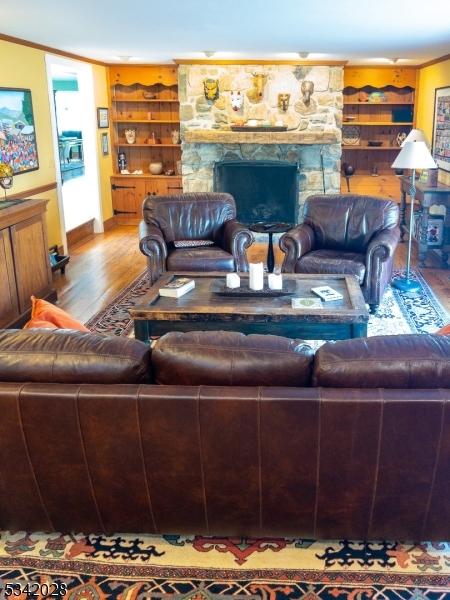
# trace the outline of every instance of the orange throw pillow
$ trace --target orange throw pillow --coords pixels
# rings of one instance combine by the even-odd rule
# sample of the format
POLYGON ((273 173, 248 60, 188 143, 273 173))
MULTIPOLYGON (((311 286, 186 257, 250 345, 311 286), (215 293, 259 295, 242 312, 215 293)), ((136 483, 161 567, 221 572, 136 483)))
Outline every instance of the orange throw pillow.
POLYGON ((450 335, 450 323, 449 323, 437 331, 435 333, 439 335, 450 335))
POLYGON ((86 332, 91 332, 84 325, 72 317, 66 312, 60 308, 42 299, 38 299, 31 295, 32 306, 31 315, 31 319, 24 325, 24 329, 34 328, 71 329, 86 332))

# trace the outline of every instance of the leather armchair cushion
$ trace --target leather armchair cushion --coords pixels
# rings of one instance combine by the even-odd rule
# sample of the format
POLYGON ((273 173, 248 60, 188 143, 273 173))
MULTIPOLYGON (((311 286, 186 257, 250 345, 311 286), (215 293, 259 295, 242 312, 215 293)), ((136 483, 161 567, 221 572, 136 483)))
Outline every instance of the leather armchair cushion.
POLYGON ((360 338, 324 344, 316 353, 313 374, 313 385, 326 387, 369 388, 450 388, 450 337, 430 334, 408 334, 394 336, 390 335, 367 338, 360 338))
POLYGON ((122 383, 138 383, 151 381, 150 348, 141 342, 114 336, 109 337, 69 330, 26 329, 28 330, 0 330, 0 381, 19 382, 64 383, 99 383, 103 384, 122 383))
POLYGON ((338 251, 334 250, 321 249, 309 252, 298 260, 295 269, 296 273, 329 274, 336 274, 355 275, 358 279, 360 285, 363 284, 366 270, 365 265, 365 255, 359 253, 338 251))
POLYGON ((392 201, 383 201, 374 197, 346 194, 311 195, 305 204, 304 220, 314 230, 316 241, 316 247, 324 247, 355 252, 364 252, 375 234, 380 230, 393 228, 397 225, 399 212, 398 205, 392 201))
POLYGON ((296 340, 270 335, 246 335, 236 332, 200 332, 183 333, 171 332, 161 337, 154 346, 152 356, 152 365, 155 382, 161 384, 192 385, 257 386, 309 386, 313 358, 313 351, 310 346, 301 340, 296 340))
POLYGON ((170 252, 167 258, 167 270, 172 271, 235 271, 235 265, 234 257, 217 246, 206 246, 208 247, 188 248, 178 248, 170 252))
POLYGON ((186 240, 197 239, 218 241, 221 235, 222 229, 225 222, 235 218, 236 210, 234 198, 230 194, 224 193, 188 193, 175 196, 147 196, 143 203, 143 216, 146 223, 155 225, 161 230, 166 242, 173 242, 177 240, 186 240))

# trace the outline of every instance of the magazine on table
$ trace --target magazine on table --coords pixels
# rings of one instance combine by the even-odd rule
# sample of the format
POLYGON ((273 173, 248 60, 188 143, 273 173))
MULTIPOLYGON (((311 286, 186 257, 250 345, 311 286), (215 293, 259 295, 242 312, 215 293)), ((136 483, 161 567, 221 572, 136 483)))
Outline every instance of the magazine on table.
POLYGON ((322 302, 319 298, 315 298, 307 297, 303 298, 292 298, 292 308, 297 309, 314 309, 318 308, 319 309, 323 308, 322 302))
POLYGON ((160 296, 178 298, 195 288, 195 280, 190 278, 184 277, 176 277, 164 286, 159 289, 160 296))
POLYGON ((324 301, 331 301, 343 299, 343 295, 334 289, 329 286, 320 286, 311 288, 311 291, 324 301))

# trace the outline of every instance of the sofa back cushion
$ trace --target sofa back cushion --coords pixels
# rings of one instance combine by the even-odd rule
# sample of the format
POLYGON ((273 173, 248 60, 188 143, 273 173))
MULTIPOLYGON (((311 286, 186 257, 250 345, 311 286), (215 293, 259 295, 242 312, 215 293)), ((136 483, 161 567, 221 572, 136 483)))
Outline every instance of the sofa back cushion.
POLYGON ((230 194, 224 193, 188 193, 175 196, 146 196, 143 205, 143 214, 145 222, 156 226, 161 229, 167 243, 183 240, 207 240, 219 242, 224 223, 236 217, 236 210, 234 198, 230 194))
POLYGON ((324 344, 316 353, 313 374, 313 385, 326 387, 367 388, 450 388, 450 337, 430 334, 406 334, 394 336, 390 335, 367 338, 360 338, 324 344))
POLYGON ((28 330, 0 330, 0 381, 18 382, 91 383, 138 383, 151 381, 150 348, 141 342, 114 336, 109 337, 70 330, 26 329, 28 330))
POLYGON ((326 194, 309 196, 305 203, 304 214, 304 222, 312 227, 315 233, 316 247, 355 252, 364 252, 374 235, 384 229, 394 228, 398 224, 399 212, 398 205, 393 201, 375 197, 355 195, 326 194))
POLYGON ((313 351, 309 345, 302 341, 269 335, 246 335, 236 332, 206 332, 201 331, 184 333, 172 332, 160 338, 154 346, 152 356, 152 366, 155 382, 161 384, 192 385, 255 386, 307 386, 310 382, 313 357, 313 351))

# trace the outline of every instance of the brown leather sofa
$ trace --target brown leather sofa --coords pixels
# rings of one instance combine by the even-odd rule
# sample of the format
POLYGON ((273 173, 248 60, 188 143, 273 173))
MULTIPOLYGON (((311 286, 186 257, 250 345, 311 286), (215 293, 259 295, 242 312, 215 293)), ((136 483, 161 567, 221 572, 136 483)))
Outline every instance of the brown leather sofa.
POLYGON ((392 277, 393 258, 400 236, 400 231, 398 226, 399 210, 395 202, 375 197, 347 194, 343 195, 335 194, 308 196, 304 206, 304 222, 282 236, 279 242, 280 248, 285 254, 281 271, 291 273, 342 274, 355 275, 359 280, 365 300, 369 304, 371 312, 375 312, 392 277))
POLYGON ((149 279, 153 284, 164 271, 229 271, 248 271, 248 263, 245 250, 253 243, 253 234, 236 220, 236 208, 234 198, 228 193, 186 193, 175 196, 147 196, 143 203, 143 219, 140 224, 140 250, 147 258, 149 279), (212 241, 212 245, 205 246, 177 248, 173 245, 177 242, 212 241))
POLYGON ((219 332, 170 333, 159 340, 153 350, 138 341, 68 331, 8 330, 0 331, 0 529, 37 531, 131 532, 332 538, 419 540, 450 539, 450 337, 432 335, 386 336, 327 343, 314 353, 305 342, 278 337, 219 332))

